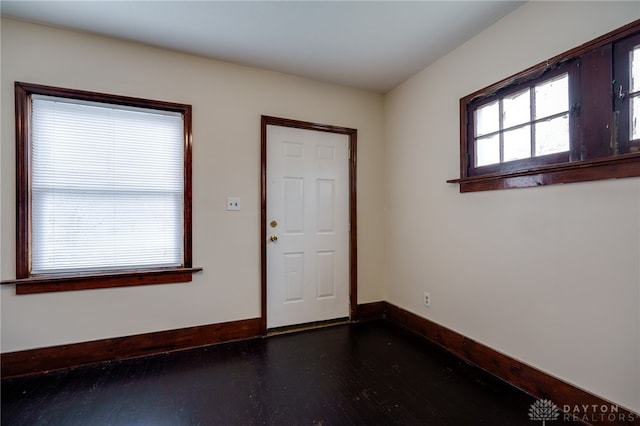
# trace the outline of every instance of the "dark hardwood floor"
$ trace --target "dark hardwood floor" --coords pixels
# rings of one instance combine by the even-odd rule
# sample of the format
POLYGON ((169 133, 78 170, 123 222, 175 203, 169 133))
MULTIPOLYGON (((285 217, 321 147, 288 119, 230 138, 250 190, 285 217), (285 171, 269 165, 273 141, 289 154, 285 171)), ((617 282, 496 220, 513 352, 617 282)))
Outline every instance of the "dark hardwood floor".
MULTIPOLYGON (((2 425, 62 425, 66 426, 115 425, 426 425, 539 425, 543 422, 528 419, 529 408, 535 399, 482 371, 468 365, 421 338, 384 321, 372 321, 205 347, 155 356, 108 363, 38 376, 9 379, 2 381, 1 411, 2 425)), ((552 425, 578 424, 564 419, 562 415, 552 425)))

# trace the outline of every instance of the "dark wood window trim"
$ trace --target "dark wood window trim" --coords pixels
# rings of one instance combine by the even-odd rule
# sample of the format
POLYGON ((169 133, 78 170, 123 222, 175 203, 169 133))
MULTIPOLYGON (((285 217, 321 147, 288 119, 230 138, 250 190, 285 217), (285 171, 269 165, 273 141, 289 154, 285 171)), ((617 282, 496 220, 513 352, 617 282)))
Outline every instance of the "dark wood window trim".
POLYGON ((598 160, 582 161, 539 167, 521 171, 506 173, 483 175, 446 181, 450 183, 459 183, 461 192, 469 192, 538 186, 554 184, 581 182, 618 178, 636 177, 640 175, 640 154, 632 154, 620 155, 598 160))
POLYGON ((16 285, 16 294, 24 294, 141 285, 188 282, 192 280, 192 273, 203 270, 192 266, 192 127, 191 121, 192 114, 190 105, 166 102, 33 84, 16 82, 14 86, 15 90, 16 146, 16 279, 1 281, 2 285, 16 285), (175 268, 156 268, 116 271, 100 273, 56 274, 31 276, 31 234, 32 230, 30 196, 30 104, 33 93, 43 95, 178 112, 183 115, 184 153, 184 182, 183 265, 175 268))
POLYGON ((640 19, 616 30, 467 96, 460 100, 460 178, 446 181, 460 185, 460 192, 469 192, 587 181, 640 176, 640 156, 638 152, 611 152, 611 146, 616 144, 617 133, 612 102, 612 70, 615 58, 613 52, 617 43, 640 34, 640 19), (588 73, 581 72, 577 82, 570 82, 582 87, 579 103, 571 106, 572 123, 570 127, 572 146, 568 159, 550 164, 538 164, 534 161, 510 164, 506 163, 503 168, 479 170, 473 167, 472 160, 473 148, 469 138, 470 119, 469 106, 479 100, 502 95, 525 87, 532 82, 547 78, 556 70, 578 60, 581 68, 595 70, 588 73))
POLYGON ((38 293, 93 289, 172 283, 191 282, 193 273, 201 271, 201 267, 194 268, 181 268, 122 271, 102 274, 81 275, 39 276, 22 279, 8 280, 2 281, 2 284, 16 284, 16 294, 34 294, 38 293))

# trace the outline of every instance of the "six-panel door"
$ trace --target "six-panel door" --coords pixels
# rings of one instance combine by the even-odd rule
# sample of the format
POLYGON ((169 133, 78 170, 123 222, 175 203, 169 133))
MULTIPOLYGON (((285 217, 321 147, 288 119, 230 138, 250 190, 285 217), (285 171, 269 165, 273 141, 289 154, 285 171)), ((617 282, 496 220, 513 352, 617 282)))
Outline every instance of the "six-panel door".
POLYGON ((272 328, 340 318, 349 316, 349 196, 348 153, 349 139, 347 135, 279 126, 268 125, 267 132, 267 328, 272 328))

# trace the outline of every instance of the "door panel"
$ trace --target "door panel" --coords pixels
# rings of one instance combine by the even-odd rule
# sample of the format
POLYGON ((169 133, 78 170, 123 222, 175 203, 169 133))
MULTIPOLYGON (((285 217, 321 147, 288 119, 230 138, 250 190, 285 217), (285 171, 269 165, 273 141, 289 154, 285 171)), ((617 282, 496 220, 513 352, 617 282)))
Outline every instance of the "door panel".
POLYGON ((268 125, 266 129, 266 183, 267 211, 266 215, 267 243, 266 251, 267 301, 267 328, 271 328, 327 320, 349 316, 349 135, 273 125, 268 125))

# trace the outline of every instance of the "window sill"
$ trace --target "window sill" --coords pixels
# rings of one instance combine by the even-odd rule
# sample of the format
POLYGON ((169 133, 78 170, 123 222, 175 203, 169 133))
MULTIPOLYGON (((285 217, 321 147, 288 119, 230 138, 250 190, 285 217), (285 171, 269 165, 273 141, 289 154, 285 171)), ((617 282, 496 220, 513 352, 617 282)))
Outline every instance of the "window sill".
POLYGON ((537 167, 522 171, 482 175, 449 180, 448 183, 459 183, 461 192, 472 192, 538 186, 555 184, 580 182, 618 178, 636 177, 640 175, 640 153, 634 153, 609 157, 602 159, 559 164, 537 167))
POLYGON ((146 285, 188 282, 192 281, 192 274, 203 270, 202 266, 193 268, 179 268, 125 271, 121 272, 100 273, 88 275, 52 275, 0 281, 0 284, 5 285, 16 284, 16 294, 33 294, 51 292, 68 291, 146 285))

